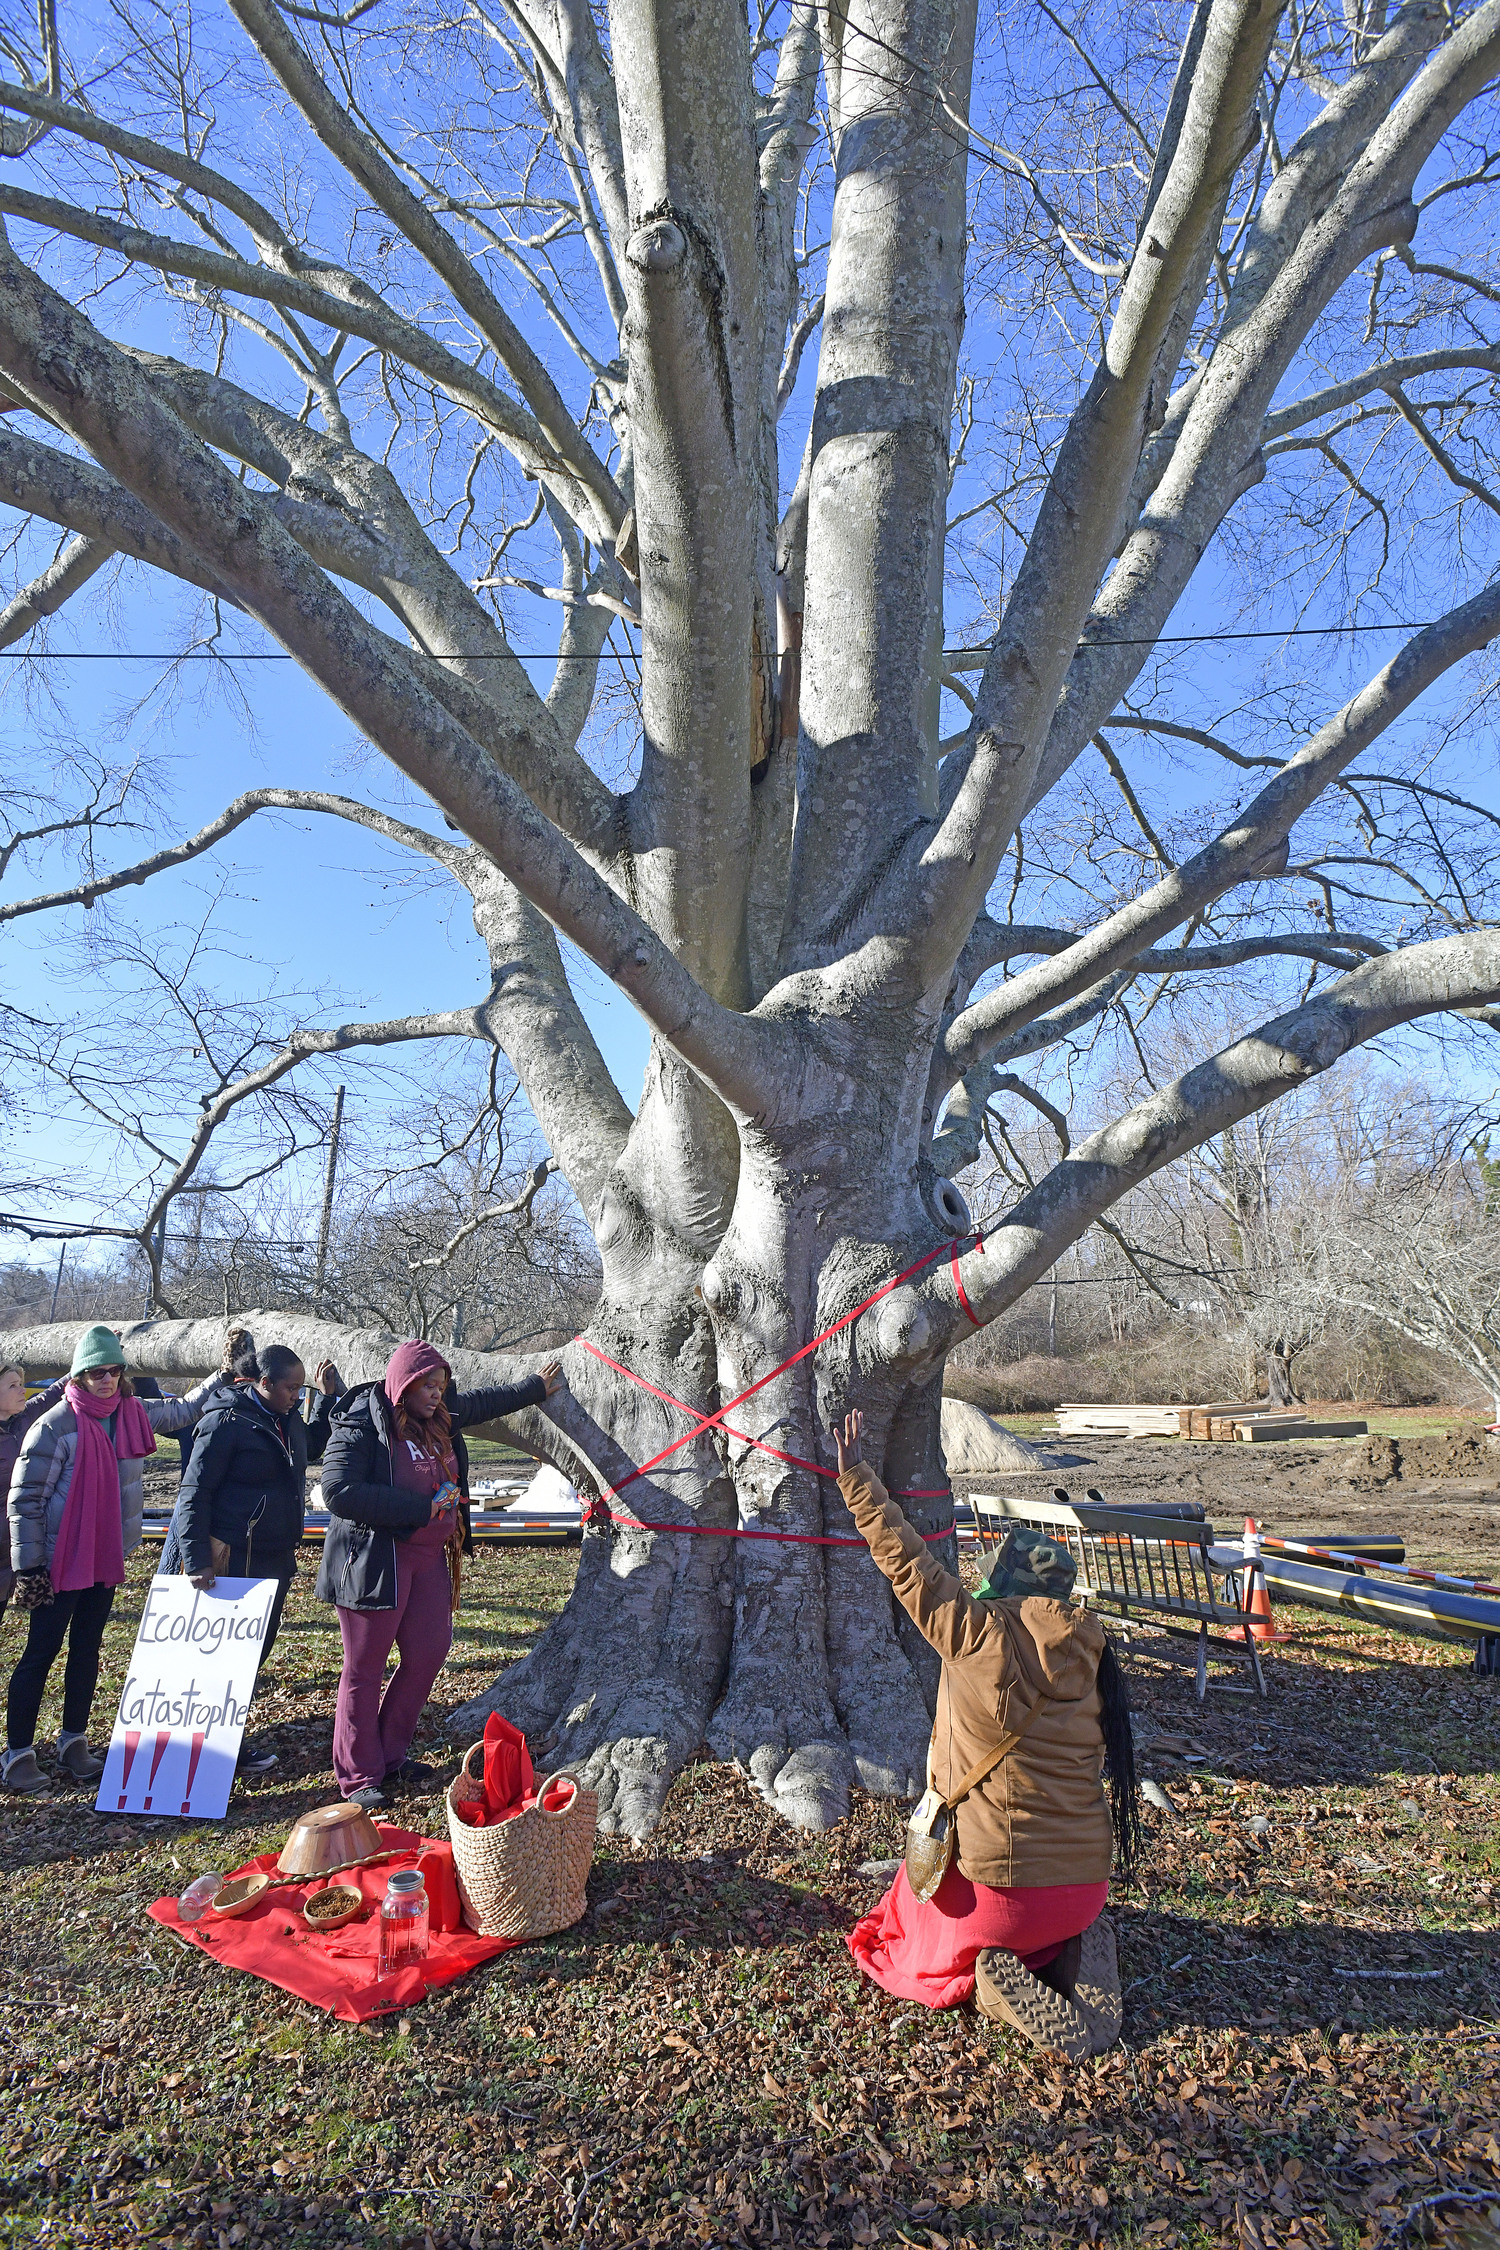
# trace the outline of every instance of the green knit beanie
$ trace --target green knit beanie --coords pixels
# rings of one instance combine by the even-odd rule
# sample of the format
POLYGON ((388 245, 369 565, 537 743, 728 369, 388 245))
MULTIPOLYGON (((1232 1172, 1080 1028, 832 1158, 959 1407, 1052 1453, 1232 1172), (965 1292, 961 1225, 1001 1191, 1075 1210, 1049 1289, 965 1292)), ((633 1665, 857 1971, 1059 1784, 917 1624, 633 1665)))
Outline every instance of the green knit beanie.
POLYGON ((92 1326, 82 1335, 75 1349, 69 1375, 75 1378, 88 1370, 124 1366, 124 1352, 119 1338, 112 1329, 101 1324, 92 1326))

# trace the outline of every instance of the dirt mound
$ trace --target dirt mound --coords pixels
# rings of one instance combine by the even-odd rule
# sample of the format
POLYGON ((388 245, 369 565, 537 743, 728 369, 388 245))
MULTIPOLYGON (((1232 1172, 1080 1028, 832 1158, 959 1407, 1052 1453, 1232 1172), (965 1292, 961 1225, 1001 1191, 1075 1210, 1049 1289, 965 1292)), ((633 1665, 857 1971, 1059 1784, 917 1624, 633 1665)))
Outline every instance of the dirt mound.
POLYGON ((985 1475, 1012 1474, 1045 1466, 1045 1456, 1013 1434, 972 1403, 944 1397, 941 1410, 941 1436, 944 1455, 950 1474, 985 1475))
POLYGON ((1395 1481, 1469 1479, 1500 1471, 1500 1444, 1487 1438, 1483 1425, 1465 1423, 1445 1432, 1405 1437, 1373 1436, 1327 1460, 1327 1480, 1358 1490, 1373 1490, 1395 1481))

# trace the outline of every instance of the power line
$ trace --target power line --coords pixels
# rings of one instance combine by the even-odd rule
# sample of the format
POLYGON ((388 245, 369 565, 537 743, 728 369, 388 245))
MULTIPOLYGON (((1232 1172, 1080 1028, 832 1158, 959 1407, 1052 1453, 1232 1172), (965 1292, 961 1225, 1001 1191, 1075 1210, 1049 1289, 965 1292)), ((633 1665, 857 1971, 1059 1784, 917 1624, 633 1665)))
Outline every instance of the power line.
MULTIPOLYGON (((1082 638, 1076 646, 1079 652, 1116 648, 1208 645, 1231 642, 1429 630, 1442 620, 1232 630, 1201 634, 1082 638)), ((246 652, 199 650, 172 652, 0 649, 0 659, 16 661, 139 661, 168 664, 196 661, 239 664, 297 662, 297 657, 286 651, 246 652)), ((441 661, 585 662, 608 659, 619 662, 640 662, 641 651, 601 649, 597 657, 562 657, 558 651, 442 652, 441 661)), ((986 661, 989 649, 957 647, 941 651, 945 660, 986 661)))

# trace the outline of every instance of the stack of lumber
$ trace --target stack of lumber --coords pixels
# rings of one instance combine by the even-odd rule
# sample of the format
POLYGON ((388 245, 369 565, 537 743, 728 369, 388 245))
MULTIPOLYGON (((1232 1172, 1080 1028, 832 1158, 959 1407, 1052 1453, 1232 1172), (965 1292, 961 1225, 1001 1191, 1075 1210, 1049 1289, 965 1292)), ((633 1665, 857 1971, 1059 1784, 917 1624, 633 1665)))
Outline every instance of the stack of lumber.
POLYGON ((1368 1434, 1364 1420, 1315 1420, 1299 1407, 1270 1407, 1263 1401, 1219 1401, 1180 1407, 1137 1404, 1062 1404, 1056 1411, 1059 1437, 1076 1439, 1109 1437, 1133 1439, 1176 1436, 1202 1440, 1258 1443, 1331 1437, 1352 1437, 1368 1434))
POLYGON ((1178 1416, 1182 1436, 1217 1441, 1269 1442, 1319 1437, 1367 1435, 1367 1423, 1359 1420, 1314 1420, 1302 1408, 1269 1406, 1263 1401, 1249 1402, 1213 1402, 1181 1409, 1178 1416))
POLYGON ((1075 1404, 1061 1404, 1056 1411, 1059 1434, 1064 1437, 1176 1437, 1179 1433, 1179 1414, 1177 1408, 1154 1405, 1075 1404))
POLYGON ((1263 1401, 1231 1401, 1194 1404, 1177 1409, 1179 1432, 1183 1437, 1206 1440, 1216 1434, 1212 1426, 1214 1422, 1225 1422, 1239 1418, 1247 1419, 1266 1413, 1292 1410, 1268 1409, 1263 1401))
POLYGON ((1274 1414, 1263 1413, 1247 1418, 1236 1418, 1221 1431, 1212 1431, 1214 1436, 1255 1443, 1271 1441, 1299 1441, 1313 1438, 1354 1437, 1368 1434, 1368 1424, 1364 1419, 1319 1420, 1292 1411, 1282 1411, 1274 1414))

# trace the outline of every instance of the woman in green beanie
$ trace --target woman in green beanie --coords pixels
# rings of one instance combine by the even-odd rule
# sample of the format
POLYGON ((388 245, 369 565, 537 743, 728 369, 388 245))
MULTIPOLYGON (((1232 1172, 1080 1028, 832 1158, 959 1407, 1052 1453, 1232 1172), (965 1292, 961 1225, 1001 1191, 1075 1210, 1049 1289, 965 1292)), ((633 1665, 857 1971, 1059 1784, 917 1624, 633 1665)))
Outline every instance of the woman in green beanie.
POLYGON ((87 1784, 104 1770, 84 1738, 98 1676, 102 1638, 127 1559, 141 1538, 144 1485, 142 1461, 155 1451, 155 1436, 190 1428, 213 1386, 210 1382, 184 1398, 137 1399, 125 1375, 120 1339, 110 1328, 98 1324, 85 1331, 76 1348, 63 1398, 29 1428, 12 1474, 8 1505, 15 1606, 30 1615, 27 1643, 7 1687, 6 1749, 0 1761, 0 1786, 29 1795, 49 1786, 35 1753, 36 1724, 48 1676, 66 1638, 68 1648, 57 1762, 63 1778, 87 1784))

